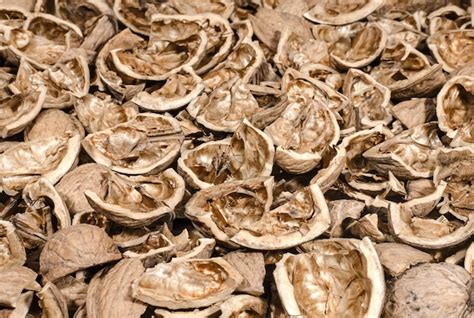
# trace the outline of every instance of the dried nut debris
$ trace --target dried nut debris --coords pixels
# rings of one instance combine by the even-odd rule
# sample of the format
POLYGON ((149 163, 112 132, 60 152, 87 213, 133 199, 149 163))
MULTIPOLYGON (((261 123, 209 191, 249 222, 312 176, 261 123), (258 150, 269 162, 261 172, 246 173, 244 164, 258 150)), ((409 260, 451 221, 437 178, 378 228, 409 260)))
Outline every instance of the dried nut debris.
POLYGON ((389 317, 409 316, 410 317, 424 317, 435 315, 458 317, 469 316, 470 308, 469 308, 472 279, 467 271, 460 266, 442 262, 437 264, 423 264, 408 270, 391 284, 388 293, 387 302, 385 306, 385 314, 389 317), (440 290, 445 290, 447 293, 439 293, 440 290))
POLYGON ((259 177, 238 181, 231 181, 199 191, 189 200, 186 206, 186 215, 202 230, 224 243, 256 249, 271 250, 289 248, 313 239, 322 234, 330 225, 329 211, 322 193, 318 186, 314 184, 296 191, 279 202, 273 200, 274 181, 273 177, 259 177))
POLYGON ((153 268, 148 270, 132 283, 132 296, 142 301, 158 307, 163 307, 171 309, 180 309, 197 308, 211 305, 217 302, 227 299, 242 281, 242 277, 238 271, 222 258, 212 258, 208 259, 201 259, 179 260, 164 264, 158 264, 153 268))
POLYGON ((85 224, 81 224, 68 227, 57 232, 48 240, 43 249, 39 258, 41 274, 45 276, 48 280, 53 281, 66 275, 94 266, 110 262, 121 258, 121 254, 112 240, 103 230, 96 226, 85 224))
POLYGON ((283 306, 289 315, 317 316, 335 317, 348 314, 355 317, 375 317, 380 316, 384 302, 385 284, 383 276, 383 271, 372 242, 366 237, 363 241, 352 239, 338 239, 314 241, 303 244, 302 249, 306 252, 299 254, 285 254, 278 263, 274 272, 274 276, 283 306))
POLYGON ((48 0, 2 0, 0 4, 0 317, 155 317, 159 318, 256 317, 472 317, 473 311, 474 244, 474 8, 469 0, 48 0))

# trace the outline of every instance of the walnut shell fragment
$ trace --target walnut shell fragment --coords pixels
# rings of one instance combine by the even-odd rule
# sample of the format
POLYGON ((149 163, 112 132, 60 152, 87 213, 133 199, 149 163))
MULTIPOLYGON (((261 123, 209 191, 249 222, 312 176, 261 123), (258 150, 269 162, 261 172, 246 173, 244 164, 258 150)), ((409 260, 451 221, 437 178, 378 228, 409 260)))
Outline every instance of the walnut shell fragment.
POLYGON ((359 0, 354 2, 348 1, 341 1, 331 0, 329 1, 322 1, 318 2, 307 12, 303 16, 309 20, 320 24, 341 25, 348 24, 364 18, 382 6, 385 1, 379 0, 359 0))
POLYGON ((55 185, 56 189, 64 201, 71 215, 86 212, 93 212, 94 210, 89 204, 84 193, 88 190, 98 194, 100 196, 105 195, 107 187, 107 176, 109 169, 105 166, 93 163, 89 163, 87 164, 81 165, 70 171, 55 185))
POLYGON ((23 265, 26 260, 26 254, 25 249, 21 240, 17 233, 15 228, 11 222, 0 220, 0 267, 16 264, 17 265, 23 265))
POLYGON ((344 83, 343 89, 344 95, 350 99, 358 113, 360 125, 364 127, 374 127, 380 124, 385 125, 392 121, 392 116, 389 110, 389 106, 391 93, 389 89, 379 83, 369 75, 356 69, 350 69, 347 73, 344 83))
POLYGON ((464 268, 471 274, 471 277, 474 277, 474 243, 471 243, 469 247, 466 252, 464 264, 464 268))
POLYGON ((260 177, 239 181, 232 181, 197 192, 186 204, 186 215, 205 232, 213 235, 220 241, 256 249, 274 250, 292 247, 312 239, 320 235, 329 227, 330 219, 326 202, 320 189, 315 184, 296 192, 286 200, 272 208, 274 179, 270 177, 260 177))
POLYGON ((157 175, 137 176, 128 177, 109 172, 107 175, 107 187, 106 191, 98 194, 90 190, 86 190, 84 194, 92 208, 106 216, 109 219, 119 224, 129 227, 138 227, 147 225, 167 215, 171 214, 176 206, 183 199, 185 188, 184 180, 172 169, 168 169, 157 175))
POLYGON ((428 263, 433 261, 433 257, 427 253, 416 249, 408 245, 396 243, 381 243, 374 245, 382 265, 388 274, 392 276, 398 276, 400 275, 413 266, 424 263, 428 263))
POLYGON ((426 124, 420 125, 405 131, 365 151, 363 155, 378 172, 385 173, 390 170, 395 176, 408 179, 432 177, 436 164, 435 160, 438 149, 443 146, 439 138, 436 133, 437 127, 436 123, 431 122, 426 124))
POLYGON ((468 218, 461 222, 455 221, 451 221, 444 216, 437 213, 436 209, 425 211, 423 206, 431 202, 436 202, 440 200, 446 187, 446 182, 442 182, 436 187, 436 191, 428 195, 418 198, 410 200, 404 203, 390 203, 389 222, 392 232, 402 241, 412 246, 431 249, 437 249, 458 244, 468 239, 474 232, 474 215, 470 214, 468 218), (434 212, 432 214, 436 219, 428 218, 430 212, 434 212))
POLYGON ((101 229, 98 227, 86 224, 80 224, 68 227, 57 232, 47 241, 40 255, 40 273, 49 280, 54 282, 55 280, 73 272, 120 259, 121 255, 111 238, 101 229))
POLYGON ((241 273, 243 280, 240 286, 236 290, 237 292, 241 292, 259 296, 265 292, 263 286, 265 275, 265 267, 263 255, 262 253, 254 252, 247 253, 241 252, 230 252, 222 257, 241 273))
POLYGON ((226 300, 242 281, 241 275, 227 262, 221 258, 211 258, 209 259, 194 259, 158 264, 153 268, 148 270, 139 278, 132 283, 132 293, 133 297, 157 307, 163 307, 171 309, 181 309, 202 307, 211 305, 219 301, 226 300))
POLYGON ((443 67, 446 72, 450 73, 472 61, 474 52, 473 45, 474 47, 474 30, 470 29, 466 29, 464 30, 455 30, 443 32, 438 32, 430 36, 427 41, 428 46, 436 59, 443 67))
POLYGON ((185 106, 197 97, 205 87, 201 78, 196 74, 192 68, 188 67, 184 67, 181 71, 168 77, 165 84, 156 90, 146 91, 140 92, 132 98, 132 102, 136 104, 142 108, 150 111, 163 112, 175 110, 185 106))
POLYGON ((439 93, 437 99, 436 111, 438 118, 438 124, 440 129, 446 132, 447 136, 453 139, 450 146, 457 147, 467 145, 472 145, 474 142, 474 124, 473 120, 474 116, 472 104, 474 97, 474 76, 455 76, 450 79, 443 87, 439 93))
POLYGON ((39 178, 36 182, 27 184, 23 191, 23 199, 27 204, 36 208, 45 208, 51 202, 51 213, 55 216, 58 229, 62 229, 71 225, 71 218, 67 207, 59 194, 51 183, 46 178, 39 178))
POLYGON ((146 305, 137 300, 132 298, 131 287, 132 282, 140 277, 143 273, 145 269, 139 260, 135 259, 123 259, 110 269, 101 271, 94 276, 90 283, 87 293, 87 300, 86 305, 87 313, 87 317, 93 318, 104 317, 114 317, 116 316, 130 318, 138 318, 146 311, 146 305))
POLYGON ((254 177, 270 175, 273 167, 274 151, 273 143, 269 136, 255 127, 244 119, 234 133, 232 137, 222 140, 204 143, 193 149, 182 151, 181 156, 178 160, 178 170, 185 178, 187 183, 193 187, 203 189, 232 180, 242 180, 254 177))
POLYGON ((0 100, 0 134, 2 138, 5 138, 13 135, 23 130, 40 112, 46 97, 46 90, 43 86, 37 92, 33 92, 29 94, 19 94, 6 97, 0 100))
POLYGON ((13 193, 23 189, 26 184, 38 179, 42 176, 54 184, 75 164, 80 148, 80 134, 75 134, 71 136, 52 137, 45 139, 19 143, 0 154, 0 188, 7 192, 13 193))
POLYGON ((39 300, 39 304, 43 311, 42 315, 48 317, 68 317, 68 309, 66 299, 58 288, 52 282, 47 282, 43 287, 37 294, 39 300))
POLYGON ((374 248, 370 240, 366 238, 362 240, 348 239, 341 239, 321 240, 305 243, 302 247, 307 253, 293 255, 287 252, 277 264, 274 275, 280 299, 287 314, 291 316, 298 315, 335 317, 349 314, 355 317, 377 317, 381 314, 384 302, 385 285, 383 271, 374 248))
POLYGON ((246 316, 255 317, 265 317, 267 309, 267 303, 261 298, 253 296, 242 294, 244 295, 236 295, 223 302, 220 306, 221 312, 221 318, 226 318, 246 316))
POLYGON ((148 113, 139 114, 133 119, 127 122, 102 131, 90 134, 82 140, 82 146, 93 159, 98 163, 106 166, 117 172, 129 174, 138 174, 158 172, 169 166, 174 160, 178 154, 182 139, 181 128, 177 120, 169 116, 148 113))
POLYGON ((38 291, 40 288, 39 284, 35 280, 38 274, 29 268, 19 265, 8 265, 0 267, 0 285, 1 289, 0 294, 0 305, 15 308, 21 300, 21 294, 23 290, 34 290, 38 291))

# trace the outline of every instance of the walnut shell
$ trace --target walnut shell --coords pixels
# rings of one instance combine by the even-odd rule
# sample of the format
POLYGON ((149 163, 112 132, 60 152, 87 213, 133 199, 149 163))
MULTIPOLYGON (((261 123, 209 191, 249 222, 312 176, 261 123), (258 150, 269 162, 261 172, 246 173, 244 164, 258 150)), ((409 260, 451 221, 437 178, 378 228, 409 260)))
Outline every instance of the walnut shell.
POLYGON ((49 280, 53 281, 66 275, 84 269, 116 260, 120 259, 121 255, 111 238, 101 229, 98 227, 86 224, 80 224, 71 226, 56 232, 46 243, 40 255, 40 273, 49 280))
POLYGON ((219 301, 227 299, 240 283, 242 279, 241 275, 227 262, 221 258, 211 258, 209 259, 196 259, 184 260, 158 264, 153 268, 148 270, 139 278, 132 283, 132 293, 133 297, 157 307, 163 307, 171 309, 181 309, 202 307, 211 305, 219 301), (162 288, 166 285, 166 289, 162 288))

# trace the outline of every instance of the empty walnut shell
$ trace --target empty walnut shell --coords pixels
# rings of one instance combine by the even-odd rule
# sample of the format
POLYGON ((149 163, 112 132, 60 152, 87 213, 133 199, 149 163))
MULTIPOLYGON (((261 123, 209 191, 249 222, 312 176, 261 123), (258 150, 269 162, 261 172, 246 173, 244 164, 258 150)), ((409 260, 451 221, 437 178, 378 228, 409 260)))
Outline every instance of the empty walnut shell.
POLYGON ((436 219, 432 219, 428 217, 430 212, 436 217, 436 210, 432 211, 424 211, 423 206, 432 201, 436 202, 440 200, 446 187, 446 183, 442 182, 436 187, 436 191, 426 196, 410 200, 404 203, 390 203, 389 222, 392 231, 398 239, 410 245, 422 248, 437 249, 455 245, 467 240, 470 236, 474 234, 474 216, 471 214, 468 219, 463 222, 455 221, 454 222, 441 215, 436 219))
POLYGON ((131 120, 127 122, 102 131, 90 134, 82 140, 82 146, 87 152, 96 162, 109 167, 113 170, 121 173, 132 174, 138 174, 158 172, 169 166, 174 160, 178 154, 182 140, 181 129, 178 121, 170 116, 159 115, 148 113, 141 113, 131 120))
POLYGON ((158 264, 153 268, 149 269, 140 277, 132 283, 132 293, 133 297, 157 307, 163 307, 171 309, 178 309, 195 308, 208 306, 228 298, 241 282, 242 278, 238 271, 222 258, 211 258, 209 259, 195 259, 176 261, 158 264))
POLYGON ((150 35, 150 27, 153 14, 159 13, 173 15, 181 14, 186 15, 196 15, 206 13, 211 13, 222 16, 224 19, 228 19, 234 9, 234 3, 229 0, 178 0, 168 1, 161 3, 157 3, 151 0, 147 0, 139 3, 131 3, 125 0, 114 0, 113 8, 115 16, 125 25, 135 32, 145 35, 150 35))
POLYGON ((56 64, 70 47, 78 47, 83 35, 80 29, 74 24, 51 15, 43 13, 35 13, 30 15, 24 24, 22 29, 17 29, 19 34, 13 33, 11 41, 12 43, 9 47, 13 54, 19 57, 23 57, 29 62, 42 69, 46 69, 48 66, 56 64), (26 41, 17 41, 22 38, 26 41))
POLYGON ((46 94, 46 89, 42 87, 36 92, 18 94, 6 97, 0 100, 1 107, 0 118, 0 137, 5 138, 11 136, 23 130, 40 112, 45 100, 46 94))
POLYGON ((331 62, 340 69, 356 68, 360 68, 369 64, 377 58, 385 47, 387 40, 387 35, 384 29, 377 23, 363 23, 358 22, 347 25, 335 27, 319 25, 313 26, 312 31, 315 38, 328 44, 327 49, 330 54, 331 62))
POLYGON ((316 3, 309 11, 304 14, 304 17, 313 22, 322 24, 341 25, 347 24, 363 19, 379 8, 385 3, 381 0, 363 0, 352 2, 347 0, 341 1, 332 0, 328 1, 314 2, 316 3))
POLYGON ((0 220, 0 267, 9 265, 14 264, 19 265, 23 265, 26 260, 26 256, 25 249, 21 240, 17 233, 15 228, 11 222, 0 220))
POLYGON ((193 187, 203 189, 232 180, 243 180, 249 178, 261 176, 269 176, 273 167, 274 148, 272 140, 263 132, 251 125, 245 118, 231 138, 205 143, 193 149, 181 152, 181 156, 178 160, 178 170, 185 178, 187 183, 193 187))
POLYGON ((451 149, 440 149, 437 156, 437 166, 433 175, 433 182, 437 185, 442 181, 447 183, 444 196, 447 200, 446 204, 444 208, 456 217, 462 220, 467 220, 474 209, 474 193, 473 188, 474 186, 471 182, 473 175, 473 171, 471 167, 474 160, 474 147, 467 147, 459 147, 451 149))
POLYGON ((315 238, 323 233, 330 225, 329 212, 323 195, 318 186, 314 184, 295 192, 286 200, 271 207, 273 199, 272 190, 274 182, 272 177, 261 177, 237 181, 231 181, 199 191, 186 204, 186 215, 202 230, 215 236, 217 240, 230 244, 243 246, 255 249, 264 249, 271 250, 289 248, 315 238))
POLYGON ((244 84, 248 83, 257 72, 265 60, 264 53, 258 42, 244 41, 232 51, 223 62, 219 63, 215 68, 203 76, 203 79, 208 89, 215 89, 228 81, 232 80, 232 82, 238 77, 244 84))
POLYGON ((305 243, 302 247, 307 253, 293 255, 288 253, 277 263, 274 276, 281 302, 287 314, 291 316, 336 317, 343 315, 350 315, 354 317, 377 317, 381 314, 384 302, 385 284, 382 267, 371 241, 367 238, 362 240, 348 239, 339 239, 321 240, 305 243))
POLYGON ((137 95, 132 98, 132 102, 147 110, 159 112, 171 111, 182 107, 186 105, 196 98, 204 88, 204 85, 202 79, 196 75, 192 68, 188 67, 184 67, 180 72, 172 75, 167 79, 165 84, 159 88, 155 90, 139 92, 137 95))
POLYGON ((0 155, 0 187, 5 191, 13 193, 22 189, 26 184, 35 180, 42 176, 50 181, 51 184, 55 184, 75 163, 80 149, 80 134, 75 134, 72 136, 53 137, 45 139, 19 143, 11 147, 0 155))
POLYGON ((438 118, 438 124, 440 129, 446 132, 447 136, 453 139, 451 146, 455 147, 474 144, 474 124, 473 120, 474 116, 472 104, 474 97, 474 77, 465 76, 456 76, 450 79, 443 87, 439 93, 437 99, 436 111, 438 118))
POLYGON ((357 69, 350 69, 347 73, 344 83, 343 89, 344 95, 351 100, 355 109, 357 110, 360 124, 364 127, 374 127, 380 124, 386 125, 392 121, 392 116, 389 110, 391 92, 388 88, 382 85, 369 75, 357 69))
POLYGON ((474 30, 470 29, 464 30, 456 30, 443 32, 439 32, 430 36, 427 41, 427 43, 438 63, 443 65, 443 69, 447 72, 452 72, 459 68, 460 68, 471 62, 474 57, 474 30))
POLYGON ((436 154, 439 148, 443 146, 437 134, 437 124, 432 122, 426 124, 420 125, 405 131, 365 151, 363 155, 377 171, 383 174, 391 171, 395 176, 410 179, 432 177, 436 164, 436 154))
POLYGON ((206 32, 199 29, 199 23, 191 17, 185 16, 179 16, 176 19, 171 16, 157 16, 157 20, 152 23, 159 24, 152 27, 152 34, 148 42, 142 38, 136 45, 130 48, 118 48, 110 50, 110 57, 115 68, 121 73, 131 78, 139 80, 152 80, 156 81, 165 80, 170 76, 180 71, 183 67, 190 66, 196 66, 203 58, 208 40, 206 32), (179 34, 173 31, 177 29, 181 30, 179 34))
POLYGON ((157 175, 137 176, 127 177, 109 172, 107 178, 107 191, 98 194, 90 190, 86 190, 84 194, 95 211, 101 212, 109 219, 119 224, 129 227, 138 227, 147 225, 167 215, 171 214, 176 206, 182 199, 184 194, 185 188, 184 180, 172 169, 168 169, 157 175))
POLYGON ((80 224, 68 227, 57 232, 47 241, 40 255, 40 273, 45 276, 48 280, 53 281, 66 275, 84 269, 116 260, 120 259, 121 255, 111 238, 101 229, 98 227, 86 224, 80 224))
POLYGON ((139 92, 142 91, 145 85, 142 82, 132 78, 124 76, 119 72, 112 61, 111 52, 113 50, 127 50, 138 46, 143 40, 141 37, 131 32, 130 29, 126 29, 117 34, 106 43, 98 53, 95 64, 99 84, 103 87, 108 87, 115 96, 120 99, 130 99, 139 92))
POLYGON ((210 94, 204 93, 195 99, 187 106, 187 110, 192 117, 199 123, 209 129, 216 131, 231 132, 235 131, 245 117, 249 119, 253 114, 257 113, 260 109, 258 102, 256 101, 248 87, 237 77, 232 76, 230 80, 213 90, 210 94))

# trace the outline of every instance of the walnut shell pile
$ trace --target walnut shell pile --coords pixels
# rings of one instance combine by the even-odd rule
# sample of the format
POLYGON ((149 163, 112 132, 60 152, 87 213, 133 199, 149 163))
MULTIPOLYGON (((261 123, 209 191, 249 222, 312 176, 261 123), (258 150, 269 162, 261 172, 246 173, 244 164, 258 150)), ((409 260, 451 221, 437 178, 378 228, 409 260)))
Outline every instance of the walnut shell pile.
POLYGON ((0 317, 31 318, 137 318, 272 317, 382 318, 415 317, 474 318, 474 1, 458 0, 4 0, 0 2, 0 317))

